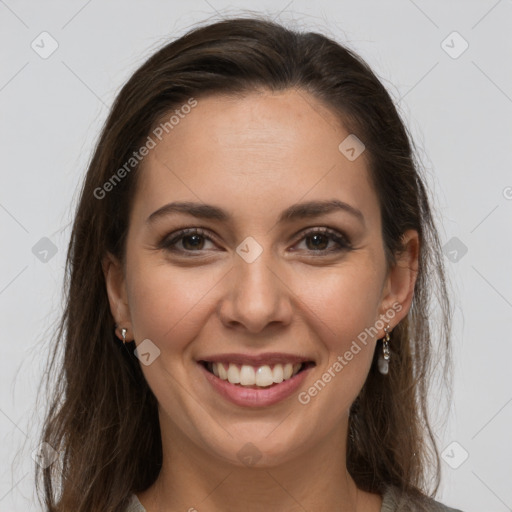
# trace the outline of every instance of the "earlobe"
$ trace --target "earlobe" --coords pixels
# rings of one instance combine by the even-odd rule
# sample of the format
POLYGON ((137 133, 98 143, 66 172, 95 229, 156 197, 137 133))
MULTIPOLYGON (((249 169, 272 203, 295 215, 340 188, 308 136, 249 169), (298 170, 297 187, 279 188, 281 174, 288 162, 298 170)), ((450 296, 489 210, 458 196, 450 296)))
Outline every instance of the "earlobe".
POLYGON ((131 330, 131 324, 130 315, 127 297, 125 280, 123 268, 121 263, 116 257, 107 252, 102 261, 102 267, 105 279, 107 295, 109 300, 110 308, 113 317, 116 324, 116 334, 121 340, 121 328, 126 328, 129 334, 131 330))
POLYGON ((416 230, 408 230, 402 235, 403 251, 397 254, 395 263, 389 271, 384 291, 382 302, 382 309, 381 314, 386 314, 390 309, 394 309, 393 319, 393 323, 392 327, 397 325, 408 313, 411 307, 418 270, 419 260, 419 236, 416 230), (396 304, 401 304, 399 309, 396 304))

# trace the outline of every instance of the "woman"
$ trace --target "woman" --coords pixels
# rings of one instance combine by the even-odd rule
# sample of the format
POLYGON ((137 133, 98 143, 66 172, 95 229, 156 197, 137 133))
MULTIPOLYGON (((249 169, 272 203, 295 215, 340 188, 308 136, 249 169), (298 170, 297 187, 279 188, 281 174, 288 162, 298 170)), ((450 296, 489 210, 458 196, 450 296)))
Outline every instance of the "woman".
MULTIPOLYGON (((230 19, 194 30, 155 53, 129 80, 116 99, 92 159, 81 194, 68 252, 67 305, 58 336, 63 343, 64 359, 41 439, 63 456, 37 474, 44 486, 44 502, 48 511, 230 511, 234 510, 333 511, 449 510, 429 496, 428 482, 433 470, 435 489, 439 486, 439 458, 426 407, 431 358, 432 320, 429 315, 433 289, 442 305, 441 339, 448 354, 450 317, 440 248, 424 184, 417 168, 407 132, 385 88, 361 59, 329 38, 313 33, 296 33, 268 20, 230 19)), ((57 360, 57 344, 49 373, 57 360)))

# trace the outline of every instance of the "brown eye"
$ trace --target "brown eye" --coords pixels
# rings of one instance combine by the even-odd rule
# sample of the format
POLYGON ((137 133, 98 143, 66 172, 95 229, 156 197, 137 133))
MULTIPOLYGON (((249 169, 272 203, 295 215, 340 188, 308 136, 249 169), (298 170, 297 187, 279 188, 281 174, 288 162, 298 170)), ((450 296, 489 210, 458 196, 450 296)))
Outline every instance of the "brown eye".
POLYGON ((187 235, 181 237, 183 247, 187 250, 202 249, 204 244, 204 236, 195 234, 193 235, 187 235))
MULTIPOLYGON (((352 247, 348 238, 344 235, 334 230, 327 228, 316 228, 304 233, 300 241, 305 243, 306 247, 306 252, 320 256, 350 250, 352 247), (331 243, 335 245, 330 247, 331 243)), ((214 243, 212 237, 208 236, 204 230, 200 228, 189 228, 177 232, 167 236, 158 244, 158 248, 171 252, 191 256, 195 254, 209 249, 204 245, 209 242, 214 243)))
POLYGON ((304 239, 311 241, 311 245, 307 249, 318 250, 324 249, 328 246, 329 242, 329 237, 323 234, 312 234, 314 235, 309 235, 304 239))
POLYGON ((321 255, 328 254, 335 252, 350 250, 352 248, 349 239, 344 235, 328 228, 315 228, 305 233, 300 241, 304 241, 306 246, 306 251, 313 253, 320 253, 321 255), (333 241, 334 247, 329 248, 329 246, 333 241))
POLYGON ((208 241, 213 242, 211 237, 207 236, 201 228, 191 228, 182 230, 167 236, 158 244, 158 248, 171 252, 180 253, 188 255, 194 252, 200 252, 206 249, 204 244, 208 241))

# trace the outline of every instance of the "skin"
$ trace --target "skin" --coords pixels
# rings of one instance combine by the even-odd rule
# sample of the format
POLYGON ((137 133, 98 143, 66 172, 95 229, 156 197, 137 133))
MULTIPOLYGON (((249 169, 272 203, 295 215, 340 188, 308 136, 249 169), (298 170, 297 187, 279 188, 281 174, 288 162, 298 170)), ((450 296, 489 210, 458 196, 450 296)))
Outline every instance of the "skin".
POLYGON ((384 336, 383 329, 305 406, 298 401, 297 393, 272 406, 249 410, 226 401, 208 383, 195 360, 207 354, 281 352, 306 355, 317 363, 298 391, 306 391, 344 353, 361 332, 398 303, 403 307, 389 322, 391 329, 405 317, 411 304, 418 262, 418 234, 413 230, 403 234, 406 249, 392 268, 386 267, 378 199, 370 182, 364 153, 351 163, 337 147, 349 134, 336 117, 305 91, 289 90, 279 93, 253 92, 243 97, 212 96, 198 100, 198 104, 145 159, 130 218, 125 266, 110 254, 105 257, 104 270, 112 314, 118 326, 128 328, 127 340, 150 340, 162 351, 152 364, 141 368, 158 401, 163 450, 163 467, 155 484, 137 496, 148 512, 190 510, 205 512, 242 510, 325 511, 380 511, 382 497, 359 490, 345 468, 348 411, 367 378, 377 339, 384 336), (332 199, 342 200, 363 212, 364 222, 343 210, 278 225, 281 210, 298 202, 332 199), (229 222, 197 219, 186 214, 171 214, 152 223, 146 221, 150 214, 171 201, 205 202, 226 209, 233 217, 229 222), (192 257, 158 247, 161 239, 181 228, 201 227, 216 239, 181 239, 175 246, 192 257), (321 236, 318 251, 312 239, 302 237, 304 229, 328 227, 348 237, 353 249, 328 252, 337 242, 321 236), (250 264, 235 251, 248 235, 254 238, 264 251, 250 264), (261 457, 253 466, 245 466, 236 455, 247 442, 255 445, 261 457))

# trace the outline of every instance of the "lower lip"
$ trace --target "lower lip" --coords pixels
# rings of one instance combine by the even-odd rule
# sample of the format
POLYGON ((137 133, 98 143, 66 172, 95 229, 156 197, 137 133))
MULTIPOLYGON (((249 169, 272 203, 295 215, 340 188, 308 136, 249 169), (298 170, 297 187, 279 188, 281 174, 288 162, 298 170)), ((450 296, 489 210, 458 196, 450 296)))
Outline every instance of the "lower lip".
POLYGON ((260 407, 269 406, 279 402, 285 399, 294 393, 299 387, 307 376, 312 367, 308 367, 289 379, 268 388, 254 389, 232 384, 217 377, 206 369, 201 363, 198 363, 208 381, 216 391, 228 400, 237 405, 247 407, 260 407))

